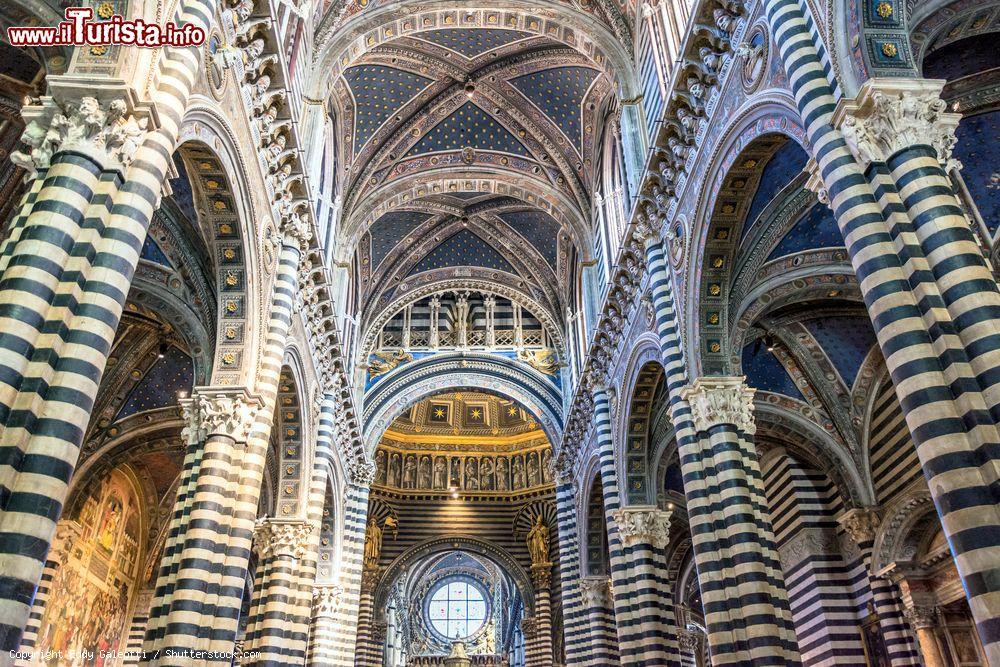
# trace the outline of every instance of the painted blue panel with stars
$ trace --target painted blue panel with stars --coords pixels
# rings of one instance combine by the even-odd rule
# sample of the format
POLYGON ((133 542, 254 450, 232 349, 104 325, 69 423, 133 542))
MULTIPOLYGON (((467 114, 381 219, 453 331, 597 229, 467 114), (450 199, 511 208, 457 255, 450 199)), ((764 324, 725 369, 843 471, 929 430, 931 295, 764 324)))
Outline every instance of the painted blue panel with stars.
POLYGON ((529 241, 555 270, 556 267, 557 255, 557 242, 560 226, 552 217, 541 211, 522 211, 520 212, 504 213, 499 216, 529 241))
POLYGON ((598 74, 595 70, 584 67, 561 67, 541 71, 515 78, 510 82, 549 117, 573 143, 582 152, 582 104, 587 91, 598 74))
POLYGON ((833 213, 829 207, 818 202, 804 215, 793 226, 768 257, 768 261, 803 251, 822 248, 844 247, 843 236, 840 231, 833 213))
POLYGON ((793 140, 789 140, 777 150, 764 166, 757 189, 751 202, 741 236, 743 238, 763 211, 776 195, 796 177, 804 168, 808 160, 808 156, 802 148, 793 140))
POLYGON ((191 392, 194 381, 194 372, 192 358, 176 347, 172 346, 166 350, 163 358, 156 361, 130 393, 116 417, 116 421, 126 417, 143 411, 175 405, 178 391, 191 392))
POLYGON ((963 164, 962 177, 971 194, 977 208, 990 232, 995 235, 1000 225, 1000 167, 998 167, 998 145, 1000 145, 1000 110, 963 118, 956 131, 958 141, 954 151, 955 155, 963 164))
POLYGON ((496 250, 471 231, 467 230, 461 230, 444 241, 429 253, 411 270, 410 276, 423 271, 459 266, 476 266, 494 269, 516 274, 515 270, 505 258, 496 250))
POLYGON ((759 390, 782 394, 805 402, 804 397, 792 378, 778 358, 761 344, 754 355, 756 341, 745 346, 742 353, 742 371, 745 376, 748 385, 759 390))
POLYGON ((852 387, 862 364, 867 355, 877 341, 870 320, 866 315, 816 319, 810 320, 803 323, 822 348, 838 372, 848 388, 852 387))
POLYGON ((424 222, 431 217, 429 214, 410 211, 391 211, 380 217, 370 228, 372 251, 371 259, 372 265, 377 267, 381 262, 396 246, 404 238, 424 222))
POLYGON ((467 58, 471 59, 495 49, 531 36, 529 33, 514 30, 504 29, 472 28, 446 28, 421 32, 418 37, 434 44, 454 51, 467 58))
POLYGON ((484 111, 471 102, 467 102, 431 130, 409 151, 408 156, 412 156, 439 151, 459 150, 468 146, 480 150, 503 152, 529 157, 529 153, 522 143, 510 132, 484 111))
POLYGON ((357 152, 390 116, 432 83, 430 79, 394 68, 377 65, 360 65, 349 68, 345 73, 345 78, 355 99, 355 126, 354 147, 357 152))
POLYGON ((155 242, 151 236, 147 235, 140 253, 140 258, 148 261, 162 265, 169 268, 173 268, 171 263, 159 245, 155 242))

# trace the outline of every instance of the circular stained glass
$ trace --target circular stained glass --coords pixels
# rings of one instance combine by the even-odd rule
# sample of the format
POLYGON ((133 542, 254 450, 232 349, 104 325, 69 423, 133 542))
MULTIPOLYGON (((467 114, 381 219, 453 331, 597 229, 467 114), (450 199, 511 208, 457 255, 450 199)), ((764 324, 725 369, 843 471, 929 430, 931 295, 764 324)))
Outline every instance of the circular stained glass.
POLYGON ((429 594, 427 606, 427 618, 433 629, 442 636, 449 639, 464 639, 478 632, 486 622, 487 614, 487 603, 482 589, 474 581, 463 579, 448 579, 436 585, 429 594))

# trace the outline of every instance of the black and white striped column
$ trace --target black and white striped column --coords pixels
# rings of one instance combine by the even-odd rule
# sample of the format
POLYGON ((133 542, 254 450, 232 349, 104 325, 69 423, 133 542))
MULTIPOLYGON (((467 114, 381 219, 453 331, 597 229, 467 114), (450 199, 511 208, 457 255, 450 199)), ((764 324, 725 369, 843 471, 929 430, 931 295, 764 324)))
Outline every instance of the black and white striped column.
POLYGON ((577 664, 597 666, 612 666, 620 664, 617 636, 611 592, 611 583, 607 576, 600 577, 587 577, 582 579, 579 584, 581 592, 580 602, 586 612, 590 635, 590 650, 586 659, 577 664))
POLYGON ((311 608, 302 609, 298 603, 301 562, 307 550, 310 535, 315 527, 304 521, 266 518, 257 522, 254 541, 258 554, 258 560, 253 597, 245 640, 245 650, 249 657, 244 659, 243 665, 302 665, 305 661, 311 608))
POLYGON ((991 328, 996 329, 994 286, 984 281, 978 261, 971 256, 945 196, 940 207, 929 207, 926 220, 943 215, 942 234, 934 233, 935 223, 919 222, 925 206, 922 183, 939 184, 928 189, 932 194, 942 191, 939 168, 926 169, 931 157, 920 145, 887 158, 893 163, 889 168, 914 226, 927 225, 916 233, 920 254, 934 264, 935 291, 927 295, 928 282, 914 279, 910 257, 914 244, 898 247, 864 171, 842 133, 834 125, 836 101, 809 31, 806 10, 797 0, 765 0, 765 10, 811 144, 822 183, 843 234, 882 351, 955 560, 984 649, 991 663, 1000 663, 1000 497, 995 470, 1000 453, 996 411, 995 334, 982 335, 991 328), (951 247, 954 258, 939 256, 932 247, 937 241, 951 247), (929 180, 914 178, 923 168, 929 180), (920 285, 921 292, 913 292, 913 281, 920 285))
POLYGON ((588 652, 591 648, 587 612, 581 602, 580 576, 581 572, 579 528, 576 513, 576 488, 572 481, 561 475, 556 474, 556 497, 558 540, 558 553, 560 568, 560 584, 563 615, 563 627, 565 651, 567 664, 574 665, 584 664, 588 652))
POLYGON ((530 570, 535 592, 534 632, 530 640, 526 635, 526 667, 544 667, 553 663, 553 658, 551 604, 551 577, 552 563, 545 562, 532 564, 530 570))

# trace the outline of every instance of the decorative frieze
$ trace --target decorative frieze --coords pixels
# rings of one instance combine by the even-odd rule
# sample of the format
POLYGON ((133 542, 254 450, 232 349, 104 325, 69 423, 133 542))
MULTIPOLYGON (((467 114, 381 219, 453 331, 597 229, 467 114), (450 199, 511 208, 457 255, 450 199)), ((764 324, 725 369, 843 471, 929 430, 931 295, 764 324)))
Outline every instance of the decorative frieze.
POLYGON ((804 561, 812 559, 818 556, 839 554, 839 544, 834 534, 826 529, 807 528, 799 531, 796 535, 781 546, 778 554, 782 569, 787 572, 792 568, 804 561))
POLYGON ((616 511, 613 515, 624 546, 629 547, 639 544, 647 544, 658 550, 665 548, 669 539, 670 519, 673 513, 651 506, 627 506, 616 511))
POLYGON ((865 166, 873 162, 884 162, 896 152, 917 145, 929 145, 935 149, 942 164, 949 168, 960 168, 960 164, 952 158, 952 152, 957 140, 955 134, 961 115, 947 112, 947 103, 939 97, 945 81, 941 80, 891 78, 874 78, 865 82, 855 100, 843 102, 838 108, 835 118, 852 153, 865 166))
POLYGON ((723 424, 734 424, 739 430, 750 435, 754 434, 756 429, 753 417, 753 398, 755 390, 746 386, 744 377, 702 377, 682 390, 682 396, 690 403, 692 416, 696 429, 701 432, 708 431, 711 427, 723 424))
POLYGON ((257 521, 254 536, 254 543, 261 557, 288 558, 299 561, 305 554, 314 526, 304 521, 285 521, 268 518, 264 518, 257 521))

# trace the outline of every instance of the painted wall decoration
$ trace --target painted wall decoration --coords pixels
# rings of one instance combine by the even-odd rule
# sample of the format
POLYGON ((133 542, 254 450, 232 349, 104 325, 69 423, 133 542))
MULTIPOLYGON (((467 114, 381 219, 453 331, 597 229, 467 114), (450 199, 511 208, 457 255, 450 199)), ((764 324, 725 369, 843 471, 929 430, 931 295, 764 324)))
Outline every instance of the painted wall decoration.
POLYGON ((132 480, 122 469, 117 469, 92 491, 83 504, 77 521, 63 519, 58 532, 64 540, 54 545, 53 554, 65 554, 63 563, 54 574, 47 603, 41 623, 32 665, 113 665, 118 663, 107 656, 123 650, 140 566, 142 525, 141 505, 132 480))

